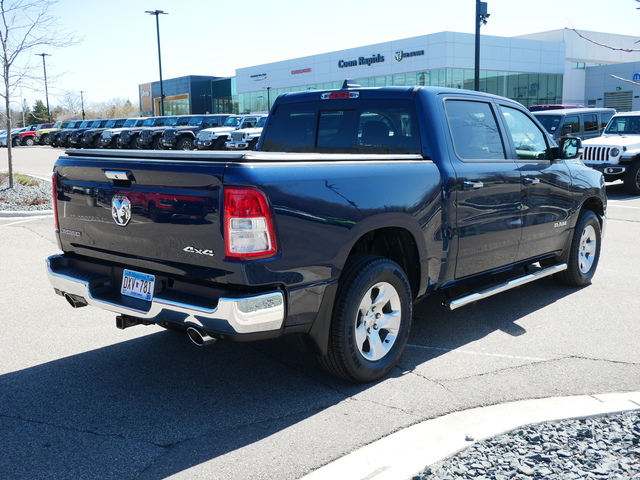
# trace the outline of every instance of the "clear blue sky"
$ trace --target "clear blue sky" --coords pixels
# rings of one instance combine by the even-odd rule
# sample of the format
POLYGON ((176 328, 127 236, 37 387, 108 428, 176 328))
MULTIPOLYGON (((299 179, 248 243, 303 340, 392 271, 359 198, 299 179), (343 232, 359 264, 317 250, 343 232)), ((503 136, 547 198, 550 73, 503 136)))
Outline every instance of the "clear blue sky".
MULTIPOLYGON (((233 76, 237 68, 444 31, 474 33, 475 0, 322 0, 318 2, 267 0, 220 1, 216 0, 112 0, 108 1, 60 0, 51 12, 58 17, 60 27, 85 38, 79 45, 62 49, 38 49, 38 53, 51 53, 46 59, 48 76, 58 78, 49 85, 50 105, 55 106, 62 90, 85 91, 85 102, 99 102, 117 98, 129 99, 136 104, 138 84, 158 80, 158 65, 155 16, 143 13, 147 10, 163 10, 169 14, 159 16, 164 78, 193 75, 233 76)), ((488 0, 489 19, 481 34, 507 36, 573 27, 585 31, 596 31, 640 36, 640 4, 634 0, 539 0, 525 2, 516 0, 488 0)), ((24 91, 24 96, 31 106, 36 98, 44 100, 44 92, 24 91)))

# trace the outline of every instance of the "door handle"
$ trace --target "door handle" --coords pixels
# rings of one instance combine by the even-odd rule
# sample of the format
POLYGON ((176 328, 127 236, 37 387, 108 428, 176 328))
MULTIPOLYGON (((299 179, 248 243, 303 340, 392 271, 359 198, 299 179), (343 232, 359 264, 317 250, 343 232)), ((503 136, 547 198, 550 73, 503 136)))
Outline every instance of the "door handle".
POLYGON ((482 188, 484 186, 483 182, 479 181, 464 181, 462 185, 464 191, 465 190, 469 190, 482 188))
POLYGON ((526 178, 523 180, 523 184, 526 186, 532 185, 536 185, 540 183, 540 180, 537 178, 526 178))

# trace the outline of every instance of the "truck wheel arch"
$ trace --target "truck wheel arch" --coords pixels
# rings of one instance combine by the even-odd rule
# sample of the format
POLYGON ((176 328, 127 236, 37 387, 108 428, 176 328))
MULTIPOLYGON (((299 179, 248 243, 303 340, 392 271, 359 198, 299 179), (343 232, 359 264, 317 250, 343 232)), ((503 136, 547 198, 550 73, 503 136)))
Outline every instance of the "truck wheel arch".
POLYGON ((347 258, 360 254, 366 254, 379 256, 387 258, 398 264, 403 270, 407 276, 411 288, 412 296, 415 298, 418 294, 421 282, 420 260, 421 256, 415 237, 409 230, 401 227, 387 227, 369 231, 359 237, 352 247, 347 258))
MULTIPOLYGON (((411 294, 414 299, 419 295, 423 293, 421 284, 426 275, 422 270, 422 264, 419 258, 428 258, 422 232, 417 226, 399 225, 394 226, 387 226, 370 230, 357 231, 353 238, 357 240, 345 244, 346 252, 340 256, 343 271, 349 260, 357 255, 374 255, 387 258, 398 264, 404 271, 410 286, 411 294)), ((326 355, 328 350, 333 310, 339 283, 339 282, 330 283, 325 290, 322 301, 314 322, 307 335, 308 345, 320 356, 326 355)), ((399 220, 396 213, 395 219, 399 220)))

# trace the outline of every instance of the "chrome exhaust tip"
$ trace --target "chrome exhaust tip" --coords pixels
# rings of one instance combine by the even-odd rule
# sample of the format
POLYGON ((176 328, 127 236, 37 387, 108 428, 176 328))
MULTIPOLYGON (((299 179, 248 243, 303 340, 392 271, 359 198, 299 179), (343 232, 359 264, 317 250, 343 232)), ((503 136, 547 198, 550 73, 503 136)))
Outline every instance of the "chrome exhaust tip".
POLYGON ((187 327, 187 334, 190 340, 196 345, 200 347, 212 344, 216 342, 215 338, 211 337, 205 333, 194 327, 187 327))
POLYGON ((81 296, 65 293, 62 295, 73 308, 80 308, 88 305, 87 301, 82 297, 81 296))

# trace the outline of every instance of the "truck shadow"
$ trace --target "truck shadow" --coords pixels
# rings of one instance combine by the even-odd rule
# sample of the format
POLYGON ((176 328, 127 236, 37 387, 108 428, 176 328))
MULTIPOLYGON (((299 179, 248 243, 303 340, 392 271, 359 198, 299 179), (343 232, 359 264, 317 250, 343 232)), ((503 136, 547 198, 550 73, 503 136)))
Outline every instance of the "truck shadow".
MULTIPOLYGON (((443 354, 499 330, 518 336, 527 334, 516 322, 529 313, 558 300, 576 290, 550 287, 551 279, 494 297, 451 313, 438 303, 443 299, 436 296, 416 306, 410 344, 428 347, 408 350, 390 378, 371 385, 352 385, 326 376, 296 337, 252 344, 218 343, 210 348, 196 348, 179 332, 163 331, 0 376, 0 447, 11 454, 0 460, 0 478, 114 478, 162 479, 196 467, 208 478, 259 478, 240 474, 248 469, 289 472, 280 478, 297 478, 347 452, 417 421, 415 416, 398 412, 398 419, 380 421, 380 428, 371 426, 371 411, 356 412, 346 401, 366 392, 370 396, 386 394, 390 383, 443 354), (338 449, 328 450, 325 445, 338 443, 338 449)), ((265 473, 262 478, 279 478, 265 473)), ((374 412, 381 407, 371 405, 374 412)))

